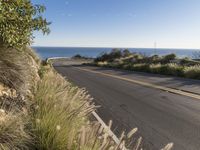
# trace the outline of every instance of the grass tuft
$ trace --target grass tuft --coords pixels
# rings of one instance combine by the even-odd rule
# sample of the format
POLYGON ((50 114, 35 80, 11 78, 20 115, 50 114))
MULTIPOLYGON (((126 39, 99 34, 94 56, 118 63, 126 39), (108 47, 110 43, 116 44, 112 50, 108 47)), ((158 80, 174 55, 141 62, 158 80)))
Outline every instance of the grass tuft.
POLYGON ((69 149, 75 149, 79 146, 77 143, 77 138, 81 128, 86 122, 88 116, 94 109, 94 105, 90 105, 90 97, 86 93, 86 91, 78 89, 78 88, 73 86, 68 82, 64 80, 61 76, 57 74, 51 71, 45 74, 43 78, 38 85, 37 90, 35 94, 35 100, 36 100, 34 117, 33 124, 35 130, 34 132, 36 136, 36 149, 54 149, 58 150, 69 149))

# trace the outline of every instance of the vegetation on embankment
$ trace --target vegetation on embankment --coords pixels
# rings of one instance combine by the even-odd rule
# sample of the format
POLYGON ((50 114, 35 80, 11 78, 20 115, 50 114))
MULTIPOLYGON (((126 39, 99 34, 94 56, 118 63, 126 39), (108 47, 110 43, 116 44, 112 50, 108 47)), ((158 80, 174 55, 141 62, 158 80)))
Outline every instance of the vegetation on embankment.
POLYGON ((195 61, 188 58, 177 58, 176 54, 171 54, 163 56, 154 55, 152 56, 146 56, 141 54, 129 52, 127 49, 123 51, 116 49, 115 49, 108 53, 102 54, 101 56, 97 57, 94 61, 94 65, 100 66, 103 67, 107 67, 123 69, 133 71, 137 71, 151 73, 167 75, 182 77, 184 77, 194 79, 200 79, 200 61, 195 61))
MULTIPOLYGON (((94 111, 95 107, 91 102, 91 98, 85 91, 74 86, 54 71, 48 63, 42 63, 34 51, 28 48, 33 39, 33 31, 42 31, 44 34, 49 33, 48 22, 41 16, 46 7, 32 4, 30 0, 16 0, 12 1, 0 0, 0 149, 5 150, 70 150, 107 149, 112 148, 116 149, 126 144, 125 143, 126 136, 123 136, 119 144, 113 143, 112 138, 100 127, 99 123, 89 120, 92 111, 94 111)), ((141 139, 136 144, 140 145, 141 139)), ((133 131, 131 135, 135 134, 133 131)))
MULTIPOLYGON (((42 16, 42 11, 43 13, 46 7, 39 5, 33 5, 30 0, 15 0, 11 1, 5 0, 0 0, 0 149, 5 150, 91 150, 121 149, 125 145, 129 147, 133 146, 134 149, 140 149, 141 139, 136 140, 131 145, 131 138, 136 131, 136 129, 132 130, 128 135, 122 134, 119 144, 114 143, 106 130, 103 130, 99 123, 89 119, 91 113, 95 108, 91 101, 91 98, 86 91, 73 85, 58 74, 54 70, 47 62, 43 63, 41 61, 32 49, 28 48, 33 39, 33 31, 41 30, 44 34, 49 32, 48 23, 42 16)), ((173 145, 167 145, 165 149, 167 149, 173 145)))
MULTIPOLYGON (((80 89, 64 79, 64 78, 54 71, 50 64, 42 63, 32 50, 27 48, 22 52, 11 48, 12 54, 8 53, 8 49, 5 51, 4 47, 0 47, 0 52, 4 57, 0 59, 0 106, 0 149, 6 150, 10 149, 17 150, 25 149, 50 150, 62 150, 66 149, 71 150, 79 150, 77 149, 86 150, 91 149, 95 150, 104 149, 109 149, 120 147, 119 145, 115 144, 105 130, 103 131, 98 122, 90 120, 91 112, 94 111, 95 107, 92 102, 91 98, 84 89, 80 89), (22 57, 24 61, 20 61, 22 57)), ((136 130, 133 130, 128 136, 122 135, 121 141, 120 145, 124 145, 126 140, 130 141, 130 137, 134 134, 136 130)), ((140 145, 142 139, 140 139, 133 144, 140 145)))

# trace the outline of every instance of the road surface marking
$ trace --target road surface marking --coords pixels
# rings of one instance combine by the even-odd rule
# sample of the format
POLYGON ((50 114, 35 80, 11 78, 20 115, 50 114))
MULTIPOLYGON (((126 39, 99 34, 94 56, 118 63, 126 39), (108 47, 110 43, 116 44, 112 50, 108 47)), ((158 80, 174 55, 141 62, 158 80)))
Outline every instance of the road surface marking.
POLYGON ((88 69, 77 67, 76 68, 80 70, 89 72, 102 75, 118 79, 126 81, 137 84, 144 86, 153 88, 161 90, 175 94, 181 95, 193 98, 200 100, 200 95, 184 91, 178 90, 180 89, 174 89, 166 87, 153 84, 145 82, 135 80, 122 77, 115 75, 110 74, 101 72, 88 69))

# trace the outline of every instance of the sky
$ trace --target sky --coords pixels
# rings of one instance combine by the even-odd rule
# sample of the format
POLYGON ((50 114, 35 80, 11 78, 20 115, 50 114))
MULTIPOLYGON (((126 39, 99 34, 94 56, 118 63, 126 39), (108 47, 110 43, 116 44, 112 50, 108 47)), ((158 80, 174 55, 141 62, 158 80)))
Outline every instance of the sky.
POLYGON ((34 33, 35 37, 35 41, 34 46, 39 46, 84 47, 117 47, 150 48, 154 47, 163 48, 191 48, 200 49, 200 0, 32 0, 33 4, 42 4, 46 6, 46 11, 44 15, 52 24, 50 26, 51 32, 48 36, 44 36, 40 33, 34 33))

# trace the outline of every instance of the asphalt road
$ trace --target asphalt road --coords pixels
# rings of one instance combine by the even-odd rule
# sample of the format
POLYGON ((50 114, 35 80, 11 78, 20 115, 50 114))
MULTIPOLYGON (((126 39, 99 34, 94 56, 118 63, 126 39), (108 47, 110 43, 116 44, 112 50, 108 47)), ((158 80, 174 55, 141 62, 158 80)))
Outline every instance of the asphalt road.
MULTIPOLYGON (((111 118, 114 122, 113 126, 117 134, 122 130, 126 130, 128 131, 137 126, 139 130, 139 134, 143 137, 144 141, 143 143, 144 149, 153 150, 157 150, 161 148, 169 142, 174 142, 174 150, 200 150, 200 100, 195 99, 162 91, 157 89, 146 87, 126 81, 82 70, 78 69, 81 68, 94 69, 93 67, 77 66, 68 66, 56 65, 55 68, 58 72, 65 76, 75 84, 81 87, 85 87, 94 98, 97 105, 101 105, 101 109, 98 109, 98 113, 106 123, 111 118)), ((97 70, 101 73, 101 68, 97 70)))

